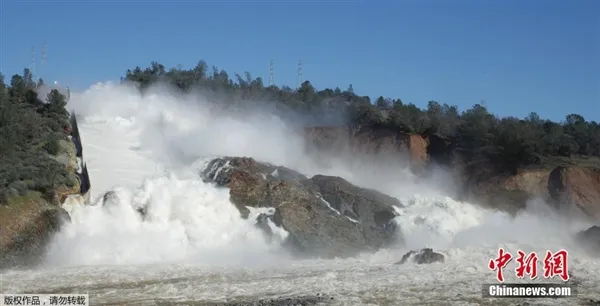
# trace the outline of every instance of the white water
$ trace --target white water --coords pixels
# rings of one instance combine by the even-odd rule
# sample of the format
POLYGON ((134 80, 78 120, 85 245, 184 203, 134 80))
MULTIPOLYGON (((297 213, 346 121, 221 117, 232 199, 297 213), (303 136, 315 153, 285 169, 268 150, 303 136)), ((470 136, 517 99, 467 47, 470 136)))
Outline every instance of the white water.
MULTIPOLYGON (((256 112, 246 112, 241 116, 212 113, 208 106, 196 97, 175 97, 162 92, 142 98, 128 87, 100 83, 82 94, 73 94, 71 105, 82 117, 79 122, 84 148, 84 157, 91 177, 94 206, 75 207, 70 212, 73 220, 51 243, 44 267, 31 271, 7 271, 2 274, 1 292, 90 292, 95 303, 118 303, 136 304, 155 300, 216 301, 323 293, 334 295, 333 303, 339 305, 398 305, 499 304, 517 301, 508 299, 494 301, 481 298, 481 284, 495 282, 495 274, 486 267, 501 246, 513 252, 521 248, 524 252, 569 249, 570 271, 580 280, 579 297, 570 303, 597 297, 597 286, 600 282, 600 262, 586 256, 572 242, 572 234, 587 225, 566 221, 545 208, 544 204, 532 201, 528 213, 513 219, 504 214, 486 211, 468 203, 459 203, 443 195, 441 186, 415 183, 408 172, 397 168, 367 171, 338 166, 327 170, 314 168, 304 157, 302 140, 277 118, 256 112), (291 260, 274 244, 268 244, 261 232, 254 228, 251 220, 242 220, 236 208, 229 203, 228 191, 202 182, 196 175, 197 166, 214 155, 250 156, 276 164, 290 166, 309 174, 319 173, 339 175, 359 185, 377 188, 402 200, 405 208, 399 208, 397 220, 406 238, 407 248, 390 249, 345 260, 291 260), (446 255, 447 263, 417 266, 413 264, 393 265, 409 249, 416 249, 428 246, 446 255), (109 190, 115 190, 117 199, 103 206, 102 195, 109 190), (147 209, 147 219, 143 221, 135 211, 142 206, 147 209)), ((514 259, 505 270, 505 279, 514 282, 514 259)), ((536 300, 545 304, 562 304, 565 300, 536 300)))

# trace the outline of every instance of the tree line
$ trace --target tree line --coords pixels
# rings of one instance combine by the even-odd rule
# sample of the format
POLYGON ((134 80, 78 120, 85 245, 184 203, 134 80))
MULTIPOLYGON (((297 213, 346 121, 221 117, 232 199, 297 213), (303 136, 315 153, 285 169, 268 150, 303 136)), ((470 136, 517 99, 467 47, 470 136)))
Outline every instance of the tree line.
POLYGON ((10 84, 5 83, 4 76, 0 73, 0 204, 4 205, 8 204, 10 199, 19 196, 25 196, 30 192, 40 192, 43 197, 50 202, 55 202, 57 186, 64 185, 71 187, 76 183, 74 175, 69 174, 64 164, 58 161, 57 156, 61 151, 61 140, 68 140, 69 122, 69 114, 65 107, 68 99, 54 88, 46 97, 40 97, 37 92, 44 85, 41 79, 35 82, 29 69, 25 69, 22 75, 17 74, 11 77, 10 84))
MULTIPOLYGON (((507 117, 501 118, 490 113, 485 106, 478 104, 461 112, 457 106, 430 101, 424 109, 398 99, 379 97, 373 101, 367 96, 357 95, 350 84, 345 90, 326 88, 318 91, 309 81, 303 82, 299 88, 293 89, 287 86, 265 86, 261 77, 253 78, 250 73, 230 75, 225 71, 213 67, 210 72, 205 61, 201 61, 191 69, 173 68, 167 69, 160 63, 152 62, 149 67, 127 70, 121 81, 137 83, 142 92, 158 82, 167 82, 183 92, 199 89, 212 94, 223 105, 243 105, 252 101, 264 101, 286 110, 291 109, 299 113, 342 115, 347 119, 345 123, 357 128, 390 129, 400 132, 434 135, 447 140, 453 150, 474 163, 482 163, 510 171, 525 165, 540 164, 551 158, 585 158, 600 157, 600 125, 594 121, 587 121, 580 114, 568 114, 561 123, 542 119, 534 112, 525 118, 507 117)), ((11 197, 24 195, 31 191, 39 191, 50 200, 57 185, 74 186, 74 179, 57 159, 62 140, 66 140, 70 129, 69 115, 65 108, 68 99, 58 91, 53 89, 45 98, 38 95, 39 88, 44 85, 42 80, 34 81, 29 70, 25 69, 22 75, 17 74, 12 77, 9 84, 5 83, 4 76, 0 75, 0 202, 6 204, 11 197)))
POLYGON ((236 74, 232 77, 225 71, 213 66, 210 72, 206 61, 201 61, 192 69, 173 68, 167 69, 159 62, 152 62, 149 67, 127 70, 121 81, 137 83, 141 91, 158 82, 167 82, 185 93, 197 88, 218 94, 222 103, 239 104, 248 101, 267 101, 293 109, 299 112, 326 113, 344 113, 347 119, 347 124, 361 128, 381 128, 397 130, 401 132, 434 135, 448 139, 453 149, 471 160, 479 160, 513 172, 519 166, 543 163, 547 157, 600 156, 600 123, 593 121, 586 121, 581 114, 568 114, 561 123, 542 119, 534 112, 525 118, 509 117, 502 118, 490 113, 484 105, 477 104, 461 113, 456 105, 441 104, 435 101, 429 101, 426 108, 422 109, 411 103, 406 103, 398 98, 394 99, 379 97, 373 101, 367 96, 356 95, 351 84, 345 90, 326 88, 318 91, 309 81, 303 82, 299 88, 293 89, 287 86, 265 86, 261 77, 254 78, 247 71, 244 75, 236 74))

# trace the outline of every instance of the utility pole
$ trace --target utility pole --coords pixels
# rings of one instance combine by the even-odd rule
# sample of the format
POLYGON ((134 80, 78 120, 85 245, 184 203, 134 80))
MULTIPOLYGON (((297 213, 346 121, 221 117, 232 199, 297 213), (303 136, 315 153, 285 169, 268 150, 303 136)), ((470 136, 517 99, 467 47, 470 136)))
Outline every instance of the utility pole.
POLYGON ((269 82, 269 86, 274 86, 274 62, 271 58, 270 63, 269 69, 270 73, 269 82))
POLYGON ((47 49, 46 42, 44 39, 42 46, 41 63, 40 67, 39 76, 41 78, 43 78, 43 72, 45 72, 45 68, 47 60, 47 49))
POLYGON ((31 79, 35 82, 34 78, 35 70, 35 64, 36 60, 35 55, 35 46, 32 46, 31 51, 31 58, 30 69, 31 79))
POLYGON ((298 70, 297 74, 298 81, 297 88, 301 88, 300 87, 303 81, 302 80, 302 60, 299 60, 298 65, 298 70))

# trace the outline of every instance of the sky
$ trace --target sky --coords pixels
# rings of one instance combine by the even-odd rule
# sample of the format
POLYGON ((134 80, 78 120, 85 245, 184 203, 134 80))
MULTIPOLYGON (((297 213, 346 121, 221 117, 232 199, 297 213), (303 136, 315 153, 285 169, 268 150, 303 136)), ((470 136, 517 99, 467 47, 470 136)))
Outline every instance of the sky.
POLYGON ((31 64, 33 45, 37 51, 35 77, 41 76, 47 81, 58 81, 76 90, 83 90, 96 82, 120 79, 127 69, 149 66, 151 61, 157 61, 169 68, 178 65, 191 69, 201 59, 226 71, 231 75, 247 71, 268 83, 270 59, 274 62, 275 84, 296 87, 298 62, 302 59, 303 79, 308 80, 318 89, 339 87, 343 90, 351 84, 358 95, 393 97, 423 107, 431 100, 458 106, 461 111, 481 102, 498 116, 525 116, 535 111, 543 118, 562 121, 568 113, 579 113, 589 120, 600 120, 600 0, 477 0, 317 1, 208 1, 62 0, 1 0, 1 40, 0 69, 8 81, 13 74, 20 73, 31 64), (41 49, 45 40, 47 59, 45 66, 41 66, 41 49))

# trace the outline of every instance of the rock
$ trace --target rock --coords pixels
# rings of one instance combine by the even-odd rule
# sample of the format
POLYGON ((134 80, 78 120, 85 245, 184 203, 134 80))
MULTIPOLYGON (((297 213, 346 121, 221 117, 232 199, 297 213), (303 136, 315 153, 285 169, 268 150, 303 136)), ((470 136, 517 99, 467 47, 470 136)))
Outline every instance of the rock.
POLYGON ((219 186, 225 186, 230 188, 230 195, 232 203, 237 207, 244 219, 248 217, 249 211, 245 206, 256 207, 273 207, 268 201, 267 194, 267 190, 272 187, 269 182, 281 181, 299 185, 301 181, 306 179, 305 176, 290 169, 274 166, 264 163, 259 163, 251 158, 218 158, 211 161, 204 171, 201 174, 205 181, 210 181, 214 182, 219 186))
MULTIPOLYGON (((116 192, 114 191, 109 191, 104 194, 100 203, 103 206, 109 206, 118 205, 120 200, 116 192)), ((135 210, 143 220, 145 219, 146 215, 147 212, 146 207, 136 207, 135 210)))
MULTIPOLYGON (((230 189, 230 200, 239 210, 243 218, 248 218, 249 211, 247 207, 272 207, 276 209, 271 221, 289 232, 286 244, 303 254, 330 257, 338 256, 342 257, 354 255, 359 252, 373 250, 402 241, 395 224, 392 220, 396 215, 393 205, 401 206, 398 200, 375 191, 354 186, 342 178, 318 175, 310 179, 299 173, 287 168, 258 162, 251 158, 227 157, 213 160, 201 174, 205 180, 230 189)), ((267 216, 259 217, 258 226, 265 227, 267 216)))
POLYGON ((586 230, 581 232, 576 235, 576 239, 584 245, 588 249, 592 252, 600 255, 600 226, 592 226, 586 230))
POLYGON ((403 132, 383 126, 373 126, 353 127, 341 126, 322 126, 308 127, 304 129, 305 141, 308 153, 321 164, 326 164, 333 158, 340 158, 351 161, 355 158, 367 158, 368 162, 376 160, 388 168, 391 163, 409 161, 416 174, 427 174, 427 169, 435 169, 440 165, 453 175, 452 179, 460 191, 459 199, 482 204, 488 207, 515 214, 524 209, 531 198, 539 198, 565 212, 564 208, 577 208, 576 214, 583 212, 592 219, 600 220, 600 169, 591 167, 577 167, 573 165, 585 164, 590 165, 589 161, 573 158, 565 161, 550 158, 537 160, 537 167, 518 168, 507 171, 506 167, 481 158, 474 161, 472 155, 480 154, 461 149, 448 138, 426 131, 421 135, 403 132))
POLYGON ((410 154, 412 164, 415 166, 422 167, 428 164, 429 158, 428 149, 429 143, 428 138, 421 135, 415 134, 410 134, 406 140, 407 147, 410 154))
MULTIPOLYGON (((463 200, 482 204, 489 207, 515 214, 526 207, 529 200, 538 198, 561 212, 561 214, 571 213, 576 216, 584 215, 592 219, 600 220, 600 170, 595 168, 577 167, 550 166, 546 167, 527 169, 519 169, 514 173, 495 173, 483 170, 479 173, 473 169, 463 180, 463 200)), ((482 169, 487 165, 481 165, 482 169)))
POLYGON ((116 192, 112 191, 108 191, 103 195, 101 204, 104 206, 117 204, 119 200, 117 195, 116 192))
POLYGON ((0 244, 0 267, 3 268, 37 264, 42 257, 45 250, 46 245, 54 233, 58 232, 64 223, 70 222, 70 217, 67 211, 58 207, 49 206, 44 206, 41 199, 31 199, 28 201, 41 201, 38 203, 31 203, 25 204, 20 208, 18 220, 23 223, 15 224, 3 224, 2 240, 0 244))
POLYGON ((410 258, 414 262, 418 264, 428 264, 438 262, 444 262, 445 259, 443 254, 438 253, 434 252, 431 248, 424 248, 418 252, 416 251, 410 251, 405 254, 400 261, 395 264, 405 264, 410 258))
POLYGON ((256 218, 256 221, 255 226, 260 229, 264 232, 267 239, 270 243, 272 240, 273 232, 269 224, 269 220, 273 222, 273 216, 264 213, 260 213, 256 218))
POLYGON ((87 205, 88 199, 87 199, 83 196, 79 194, 72 194, 68 196, 67 197, 63 203, 62 208, 63 208, 70 214, 73 210, 76 206, 77 207, 84 205, 87 205))
MULTIPOLYGON (((547 191, 547 183, 550 169, 542 169, 520 170, 515 173, 509 174, 490 173, 488 170, 482 169, 480 173, 476 170, 472 170, 470 175, 467 175, 462 183, 464 200, 476 203, 480 203, 484 206, 513 214, 513 215, 526 208, 528 201, 533 198, 538 197, 545 200, 549 200, 549 195, 547 191)), ((482 168, 486 165, 481 165, 482 168)))
POLYGON ((436 134, 428 134, 427 139, 429 144, 426 149, 429 160, 433 161, 439 165, 446 166, 452 166, 456 160, 456 156, 454 156, 452 144, 450 139, 446 137, 436 134))
MULTIPOLYGON (((392 207, 402 207, 401 202, 397 199, 376 191, 355 186, 340 177, 336 177, 316 175, 304 183, 308 186, 322 196, 329 206, 341 214, 353 220, 360 220, 361 224, 373 230, 364 233, 367 240, 371 240, 375 242, 380 242, 386 245, 396 242, 394 239, 398 237, 395 232, 396 223, 392 220, 397 216, 392 207)), ((380 247, 383 245, 378 245, 375 247, 380 247)))
POLYGON ((596 220, 600 220, 600 169, 587 167, 557 167, 549 174, 548 185, 548 190, 553 199, 564 205, 571 205, 577 207, 587 215, 596 220))
POLYGON ((270 216, 264 213, 262 213, 258 215, 256 219, 256 226, 266 232, 270 235, 272 234, 272 231, 268 223, 270 216))
POLYGON ((304 129, 305 141, 307 145, 307 153, 315 159, 318 163, 327 165, 332 159, 342 158, 347 161, 360 160, 370 163, 382 163, 387 164, 391 163, 410 164, 419 169, 425 167, 429 160, 427 150, 429 142, 426 136, 417 135, 383 127, 368 126, 362 127, 332 126, 313 126, 304 129))
POLYGON ((66 167, 68 173, 70 184, 57 186, 56 191, 59 204, 60 203, 64 203, 69 195, 80 195, 81 185, 81 179, 77 173, 78 167, 78 162, 76 149, 76 145, 71 141, 62 139, 59 141, 60 147, 59 154, 51 157, 66 167))
POLYGON ((350 141, 352 132, 350 128, 345 126, 316 126, 314 127, 308 127, 304 129, 305 142, 307 145, 307 153, 317 157, 323 153, 328 154, 338 154, 350 149, 350 141))

